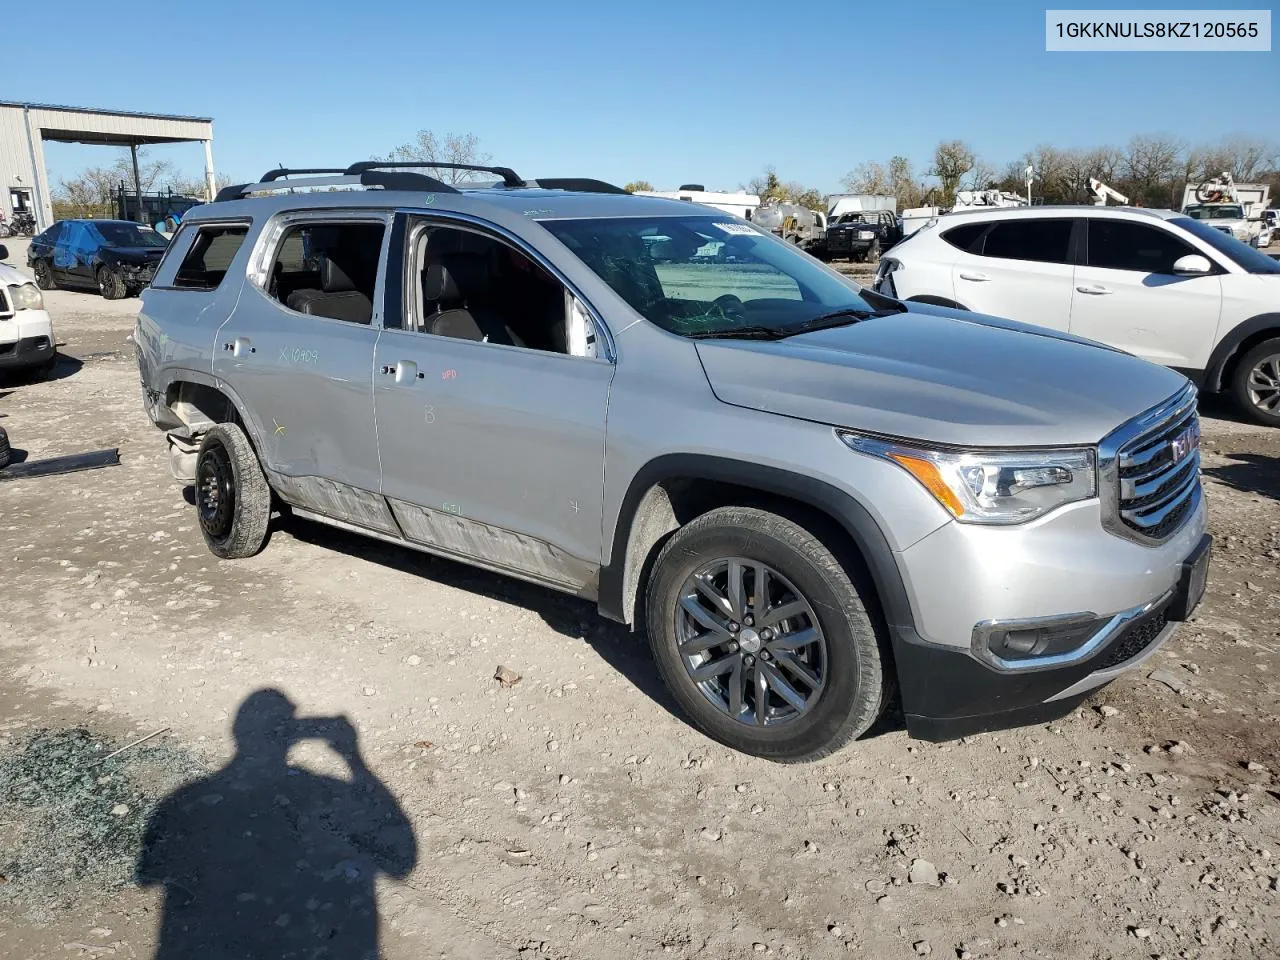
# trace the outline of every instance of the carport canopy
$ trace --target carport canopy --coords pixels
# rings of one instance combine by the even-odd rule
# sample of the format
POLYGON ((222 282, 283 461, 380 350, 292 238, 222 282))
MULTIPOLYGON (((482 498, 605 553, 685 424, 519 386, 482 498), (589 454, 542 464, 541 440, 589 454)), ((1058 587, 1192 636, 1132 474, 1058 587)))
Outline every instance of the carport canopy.
MULTIPOLYGON (((207 199, 211 199, 215 191, 215 174, 212 156, 212 119, 204 117, 113 111, 90 108, 0 101, 0 114, 12 114, 20 108, 26 141, 26 148, 36 188, 37 221, 42 228, 52 221, 51 199, 41 144, 45 141, 128 147, 131 153, 135 190, 139 198, 142 194, 137 149, 144 145, 190 142, 200 142, 204 145, 207 199)), ((0 116, 0 133, 5 132, 6 126, 0 116)), ((143 206, 139 200, 138 211, 141 217, 143 206)))

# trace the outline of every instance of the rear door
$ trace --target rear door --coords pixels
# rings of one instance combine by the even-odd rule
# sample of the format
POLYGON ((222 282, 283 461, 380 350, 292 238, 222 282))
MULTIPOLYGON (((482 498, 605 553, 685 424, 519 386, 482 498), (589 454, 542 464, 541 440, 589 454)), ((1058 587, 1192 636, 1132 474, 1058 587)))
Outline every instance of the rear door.
POLYGON ((388 214, 376 210, 337 214, 329 212, 286 214, 267 224, 249 262, 248 277, 231 316, 219 328, 214 346, 213 373, 230 384, 240 399, 276 492, 293 505, 374 530, 393 533, 396 527, 378 494, 381 478, 374 421, 371 379, 375 345, 381 328, 374 307, 388 214))
POLYGON ((1069 325, 1074 271, 1073 256, 1073 236, 1077 226, 1075 218, 1018 216, 994 221, 969 251, 962 253, 953 264, 952 275, 956 301, 970 310, 1065 331, 1069 325))
POLYGON ((1161 225, 1114 217, 1088 217, 1085 262, 1076 269, 1069 330, 1074 334, 1103 342, 1157 363, 1187 370, 1203 370, 1214 345, 1222 303, 1221 268, 1209 275, 1175 276, 1172 265, 1183 256, 1202 253, 1161 225))

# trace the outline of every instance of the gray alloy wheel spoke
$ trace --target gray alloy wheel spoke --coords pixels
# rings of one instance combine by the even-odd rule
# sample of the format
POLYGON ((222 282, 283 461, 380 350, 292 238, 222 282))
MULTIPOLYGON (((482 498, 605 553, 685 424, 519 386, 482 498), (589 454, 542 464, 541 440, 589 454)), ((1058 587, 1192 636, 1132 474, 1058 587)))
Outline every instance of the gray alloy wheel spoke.
POLYGON ((705 629, 727 635, 727 631, 724 624, 716 618, 692 597, 684 596, 680 601, 682 609, 693 619, 705 629))
POLYGON ((818 640, 819 636, 815 628, 810 627, 791 633, 779 635, 767 644, 768 648, 771 652, 790 651, 800 649, 818 640))
POLYGON ((685 655, 691 655, 703 652, 726 642, 726 633, 712 630, 695 636, 679 644, 679 651, 685 655))
POLYGON ((707 562, 687 577, 674 610, 677 652, 689 677, 710 704, 740 724, 764 727, 789 722, 813 709, 824 694, 828 658, 827 643, 814 608, 785 576, 762 561, 746 557, 724 557, 707 562))
POLYGON ((742 715, 744 699, 744 690, 747 679, 747 672, 744 667, 741 658, 736 658, 729 679, 729 710, 730 716, 736 719, 742 715))
POLYGON ((691 670, 691 676, 699 682, 706 681, 730 672, 738 668, 741 662, 739 657, 731 654, 708 662, 691 670))
POLYGON ((783 621, 807 612, 809 607, 802 599, 780 604, 768 611, 767 615, 762 615, 760 619, 761 625, 773 627, 783 621))
POLYGON ((757 562, 754 566, 754 583, 753 587, 754 593, 752 607, 757 618, 763 618, 768 608, 769 602, 769 568, 757 562))
POLYGON ((704 578, 695 578, 695 584, 699 593, 707 599, 711 604, 724 613, 724 615, 736 619, 731 599, 718 592, 714 584, 704 578))
POLYGON ((788 653, 782 653, 775 657, 776 662, 811 689, 817 689, 821 684, 821 680, 804 664, 788 653))
POLYGON ((1267 398, 1260 400, 1258 406, 1267 411, 1273 411, 1280 407, 1280 391, 1277 391, 1267 398))
POLYGON ((1276 389, 1280 383, 1263 369, 1262 364, 1251 371, 1249 383, 1251 387, 1263 389, 1276 389))
POLYGON ((767 663, 758 661, 756 667, 763 675, 771 689, 798 711, 804 709, 806 698, 799 692, 775 669, 767 663))
POLYGON ((744 595, 743 568, 742 562, 734 558, 728 561, 727 576, 727 585, 729 613, 733 619, 740 622, 745 614, 746 606, 744 595))

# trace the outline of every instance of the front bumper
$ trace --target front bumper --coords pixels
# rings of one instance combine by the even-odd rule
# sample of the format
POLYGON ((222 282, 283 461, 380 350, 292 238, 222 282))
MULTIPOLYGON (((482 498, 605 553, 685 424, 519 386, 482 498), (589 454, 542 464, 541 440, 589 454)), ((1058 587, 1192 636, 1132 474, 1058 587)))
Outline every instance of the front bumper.
POLYGON ((1179 532, 1158 547, 1144 546, 1104 533, 1095 501, 1074 505, 1022 528, 987 528, 951 523, 897 555, 911 601, 913 623, 893 629, 894 653, 909 733, 922 739, 941 740, 1062 717, 1093 691, 1143 662, 1173 635, 1199 599, 1204 581, 1193 579, 1189 562, 1211 548, 1202 501, 1179 532), (1085 612, 1093 613, 1100 624, 1088 642, 1062 656, 1005 663, 979 655, 984 625, 994 621, 1017 624, 1085 612))
POLYGON ((121 263, 117 268, 127 287, 132 290, 139 290, 149 285, 153 279, 157 268, 157 263, 135 264, 121 263))
POLYGON ((38 335, 7 342, 0 342, 0 369, 20 369, 39 365, 52 359, 55 353, 55 347, 52 337, 48 335, 38 335))

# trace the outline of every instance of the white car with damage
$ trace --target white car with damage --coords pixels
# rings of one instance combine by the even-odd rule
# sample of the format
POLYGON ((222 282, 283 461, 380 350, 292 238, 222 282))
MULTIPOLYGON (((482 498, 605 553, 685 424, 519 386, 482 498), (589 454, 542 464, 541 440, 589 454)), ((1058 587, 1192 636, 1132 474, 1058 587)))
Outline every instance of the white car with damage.
POLYGON ((52 321, 44 306, 42 295, 34 280, 7 262, 8 250, 0 243, 0 375, 20 371, 36 369, 42 372, 52 369, 56 361, 56 348, 52 321))

